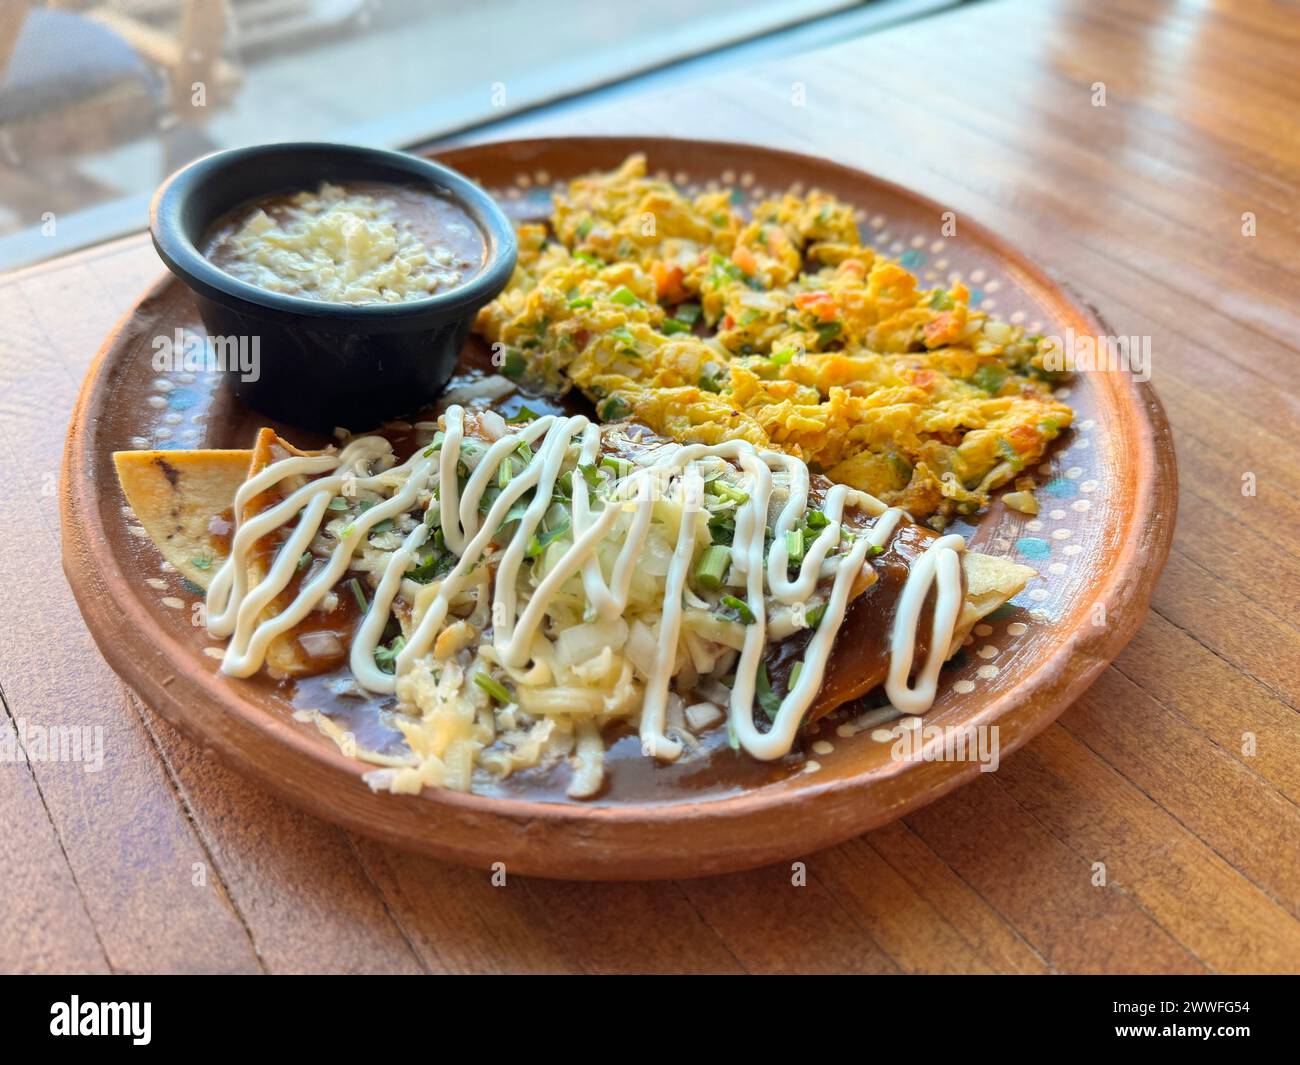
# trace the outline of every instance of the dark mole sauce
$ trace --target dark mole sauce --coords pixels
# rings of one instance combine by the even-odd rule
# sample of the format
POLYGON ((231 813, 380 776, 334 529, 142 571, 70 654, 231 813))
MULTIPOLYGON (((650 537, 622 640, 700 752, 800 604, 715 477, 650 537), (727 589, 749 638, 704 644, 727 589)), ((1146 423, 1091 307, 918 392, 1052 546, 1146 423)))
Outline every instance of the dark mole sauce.
MULTIPOLYGON (((806 714, 808 721, 815 721, 833 710, 870 692, 886 680, 890 662, 890 638, 898 602, 911 567, 938 535, 918 525, 900 524, 882 553, 868 560, 878 579, 850 602, 829 656, 822 687, 806 714)), ((784 640, 768 653, 769 679, 776 693, 785 694, 794 664, 802 659, 812 632, 799 632, 784 640)), ((933 586, 923 602, 914 647, 913 672, 919 671, 928 657, 936 596, 933 586)))
MULTIPOLYGON (((624 723, 606 730, 606 768, 604 789, 594 799, 572 800, 564 794, 572 776, 568 763, 520 771, 501 781, 485 770, 476 774, 475 791, 480 794, 592 805, 686 801, 706 793, 713 797, 739 793, 784 780, 799 772, 805 761, 800 737, 789 756, 765 763, 730 748, 725 722, 699 735, 700 751, 686 752, 677 763, 661 763, 642 754, 638 735, 624 723)), ((896 605, 911 564, 938 535, 921 526, 901 523, 883 553, 869 560, 877 581, 851 601, 829 658, 823 687, 807 716, 811 722, 834 710, 837 716, 852 716, 866 708, 862 697, 884 682, 889 660, 888 642, 896 605)), ((263 671, 254 678, 288 709, 318 710, 355 737, 358 747, 393 756, 404 752, 404 738, 393 723, 396 698, 366 692, 355 683, 344 658, 335 663, 320 659, 312 674, 276 681, 263 671)), ((507 419, 525 407, 537 414, 594 414, 589 403, 575 392, 560 398, 514 392, 491 407, 507 419)), ((315 610, 304 623, 312 631, 332 631, 346 650, 360 613, 346 579, 335 586, 340 606, 328 615, 315 610)), ((376 430, 391 442, 399 462, 429 443, 434 431, 414 428, 416 422, 434 422, 445 407, 444 401, 408 422, 395 423, 376 430)), ((765 653, 772 689, 784 696, 793 664, 802 658, 811 633, 796 633, 765 653)), ((462 372, 448 384, 448 392, 495 373, 487 346, 473 337, 462 359, 462 372)), ((927 656, 934 597, 932 590, 923 607, 913 666, 918 670, 927 656)), ((230 537, 230 510, 212 519, 211 532, 230 537)), ((830 482, 814 476, 810 505, 819 505, 830 482)), ((273 533, 257 545, 269 564, 278 543, 273 533)), ((296 573, 282 601, 289 602, 310 571, 296 573)), ((290 638, 307 631, 300 625, 290 638)), ((766 720, 756 711, 760 729, 766 720)))

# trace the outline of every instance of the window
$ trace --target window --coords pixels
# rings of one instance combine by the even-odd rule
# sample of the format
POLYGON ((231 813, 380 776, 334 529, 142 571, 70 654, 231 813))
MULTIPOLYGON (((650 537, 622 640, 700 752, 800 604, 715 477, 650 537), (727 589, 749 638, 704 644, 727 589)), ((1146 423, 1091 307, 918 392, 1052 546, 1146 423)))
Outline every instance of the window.
POLYGON ((6 0, 0 7, 0 269, 11 268, 145 227, 149 195, 168 172, 211 150, 266 141, 328 139, 391 147, 412 144, 855 5, 831 0, 662 0, 655 4, 511 0, 159 0, 6 0))

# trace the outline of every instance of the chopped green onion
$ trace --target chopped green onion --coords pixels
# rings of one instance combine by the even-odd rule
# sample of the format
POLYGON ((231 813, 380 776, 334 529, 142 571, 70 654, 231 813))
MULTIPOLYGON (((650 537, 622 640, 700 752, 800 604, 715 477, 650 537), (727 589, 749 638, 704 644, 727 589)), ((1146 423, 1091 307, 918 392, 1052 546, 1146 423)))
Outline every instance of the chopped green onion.
POLYGON ((592 307, 594 303, 594 297, 580 297, 568 300, 568 307, 572 309, 584 309, 592 307))
POLYGON ((521 441, 516 449, 517 453, 521 455, 525 463, 531 462, 534 457, 534 453, 526 440, 521 441))
POLYGON ((515 413, 506 419, 508 423, 516 424, 533 421, 542 416, 525 405, 521 405, 515 413))
POLYGON ((694 573, 695 582, 704 589, 715 590, 721 588, 731 563, 731 549, 725 546, 716 544, 707 548, 701 556, 694 573))
POLYGON ((794 665, 790 673, 787 684, 787 692, 795 687, 801 674, 804 663, 803 660, 799 660, 794 665))
POLYGON ((704 391, 715 393, 721 393, 721 387, 716 376, 706 373, 702 373, 697 383, 697 387, 704 391))
POLYGON ((513 461, 507 456, 501 463, 498 469, 498 478, 497 476, 498 488, 505 489, 513 478, 514 474, 513 461))
POLYGON ((886 460, 900 483, 904 485, 910 481, 913 475, 913 467, 910 461, 895 449, 890 448, 886 455, 886 460))
POLYGON ((503 705, 513 702, 513 697, 510 691, 501 683, 487 673, 481 671, 475 674, 474 680, 477 686, 497 702, 503 705))
POLYGON ((674 311, 674 318, 691 326, 695 325, 699 319, 701 314, 701 308, 698 303, 690 302, 686 302, 677 306, 674 311))
POLYGON ((620 286, 611 293, 609 298, 613 302, 620 305, 629 307, 639 305, 641 302, 637 296, 626 286, 620 286))
POLYGON ((706 486, 709 493, 734 502, 739 505, 746 503, 749 499, 749 494, 735 488, 718 479, 711 482, 706 486))
POLYGON ((311 551, 304 551, 296 564, 296 570, 300 572, 307 567, 313 557, 311 551))
POLYGON ((668 317, 664 319, 662 326, 662 332, 666 335, 674 335, 684 333, 688 333, 692 331, 691 325, 679 319, 672 317, 668 317))
POLYGON ((621 325, 611 330, 609 335, 619 341, 621 346, 618 353, 639 359, 641 355, 637 347, 638 342, 636 337, 627 326, 621 325))
POLYGON ((515 349, 510 349, 506 353, 501 370, 502 374, 511 380, 517 380, 524 376, 526 368, 526 361, 521 352, 515 349))
POLYGON ((600 482, 597 467, 593 464, 579 464, 577 469, 582 475, 589 487, 596 487, 600 482))
POLYGON ((972 383, 983 390, 991 394, 997 393, 1002 387, 1008 376, 1006 371, 997 365, 987 364, 978 368, 971 378, 972 383))
POLYGON ((885 550, 884 546, 870 545, 868 549, 869 555, 874 557, 883 554, 885 550))
POLYGON ((798 563, 803 559, 805 548, 802 528, 788 531, 785 535, 785 540, 788 559, 789 563, 798 563))
POLYGON ((819 338, 820 343, 824 345, 839 336, 843 328, 842 323, 837 321, 817 323, 814 328, 819 338))
POLYGON ((633 464, 628 460, 622 458, 610 456, 607 456, 601 459, 601 467, 609 469, 613 472, 616 478, 624 478, 630 475, 633 469, 633 464))
POLYGON ((806 627, 810 629, 816 629, 819 625, 824 615, 826 607, 825 603, 821 603, 806 612, 804 618, 806 627))
POLYGON ((796 352, 796 348, 786 348, 775 352, 770 356, 769 361, 772 365, 781 366, 790 363, 796 352))
POLYGON ((603 263, 596 257, 588 252, 578 251, 573 253, 573 258, 599 268, 603 263))
POLYGON ((363 614, 369 610, 369 603, 361 584, 357 578, 352 578, 348 583, 359 608, 363 614))
POLYGON ((807 513, 805 520, 806 526, 810 529, 821 529, 826 527, 830 524, 830 520, 822 511, 812 510, 807 513))
POLYGON ((579 240, 585 239, 589 234, 594 225, 592 217, 588 216, 583 218, 576 228, 576 234, 579 240))
POLYGON ((730 594, 721 596, 720 603, 735 615, 735 619, 747 624, 755 623, 755 616, 745 601, 730 594))
POLYGON ((599 417, 604 421, 617 421, 625 419, 631 414, 631 406, 620 397, 614 396, 606 399, 597 409, 599 417))
POLYGON ((999 455, 1012 466, 1013 470, 1018 471, 1024 467, 1024 460, 1011 444, 1004 437, 999 437, 996 445, 999 455))

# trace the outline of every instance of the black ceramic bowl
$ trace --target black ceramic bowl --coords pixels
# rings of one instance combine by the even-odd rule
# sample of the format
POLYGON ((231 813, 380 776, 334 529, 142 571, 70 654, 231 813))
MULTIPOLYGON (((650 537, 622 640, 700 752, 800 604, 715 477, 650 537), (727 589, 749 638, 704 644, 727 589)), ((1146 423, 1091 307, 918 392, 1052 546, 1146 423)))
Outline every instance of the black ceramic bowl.
POLYGON ((151 232, 155 248, 171 272, 193 290, 208 337, 258 345, 257 375, 230 368, 231 383, 244 402, 273 418, 308 429, 368 429, 386 419, 413 413, 433 399, 451 376, 475 314, 505 287, 515 264, 517 247, 512 225, 484 190, 449 168, 407 153, 321 143, 283 143, 224 151, 202 158, 175 173, 156 192, 151 207, 151 232), (214 226, 236 209, 274 196, 318 188, 321 183, 379 182, 434 190, 459 206, 482 231, 486 252, 483 268, 463 284, 415 301, 358 305, 320 301, 268 291, 236 279, 205 259, 201 249, 214 226))

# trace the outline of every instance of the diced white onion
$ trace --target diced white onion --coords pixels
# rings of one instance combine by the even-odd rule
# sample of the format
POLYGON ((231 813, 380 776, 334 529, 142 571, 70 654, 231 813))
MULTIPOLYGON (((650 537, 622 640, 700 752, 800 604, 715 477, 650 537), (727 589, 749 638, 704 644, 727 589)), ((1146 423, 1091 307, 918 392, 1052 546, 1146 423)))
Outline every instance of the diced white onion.
POLYGON ((560 633, 555 642, 557 662, 563 666, 570 666, 596 658, 606 648, 620 650, 628 639, 629 627, 621 617, 610 621, 602 621, 574 626, 560 633))
MULTIPOLYGON (((700 702, 687 707, 684 712, 686 722, 692 731, 698 733, 719 723, 724 718, 724 711, 718 706, 711 702, 700 702)), ((727 689, 723 688, 724 694, 727 689)))

